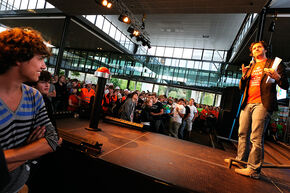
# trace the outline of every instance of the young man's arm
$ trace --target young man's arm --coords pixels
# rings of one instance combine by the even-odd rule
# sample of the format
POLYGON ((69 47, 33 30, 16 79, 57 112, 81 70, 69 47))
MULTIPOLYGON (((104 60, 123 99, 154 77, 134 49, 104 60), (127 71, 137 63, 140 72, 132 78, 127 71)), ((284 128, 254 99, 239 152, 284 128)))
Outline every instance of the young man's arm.
MULTIPOLYGON (((31 160, 53 151, 53 150, 45 138, 41 138, 27 145, 22 147, 5 150, 4 149, 4 154, 7 164, 8 170, 11 171, 15 169, 24 163, 28 160, 31 160)), ((60 138, 58 142, 60 145, 62 140, 62 139, 60 138)))

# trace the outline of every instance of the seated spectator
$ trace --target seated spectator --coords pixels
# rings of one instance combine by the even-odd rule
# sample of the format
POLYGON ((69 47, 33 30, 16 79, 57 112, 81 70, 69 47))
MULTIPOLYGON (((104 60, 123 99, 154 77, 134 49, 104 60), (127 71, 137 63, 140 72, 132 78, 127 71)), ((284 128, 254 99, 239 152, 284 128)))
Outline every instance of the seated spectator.
POLYGON ((135 93, 130 94, 125 102, 121 107, 119 111, 120 117, 122 119, 133 122, 134 117, 134 113, 138 98, 138 94, 134 92, 135 93))
POLYGON ((72 87, 72 92, 69 97, 68 107, 67 110, 70 111, 76 112, 78 111, 81 104, 81 99, 77 94, 78 91, 76 87, 74 87, 73 89, 72 87))

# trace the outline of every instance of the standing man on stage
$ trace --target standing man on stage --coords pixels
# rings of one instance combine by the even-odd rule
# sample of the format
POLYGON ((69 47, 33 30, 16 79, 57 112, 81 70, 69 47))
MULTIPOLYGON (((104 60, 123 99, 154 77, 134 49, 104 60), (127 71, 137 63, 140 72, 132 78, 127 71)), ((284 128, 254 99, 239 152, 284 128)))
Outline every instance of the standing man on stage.
MULTIPOLYGON (((277 100, 276 85, 286 90, 289 88, 285 67, 282 63, 278 65, 277 70, 271 68, 274 60, 266 58, 267 47, 263 41, 251 43, 250 49, 253 60, 249 66, 245 67, 242 64, 242 77, 239 86, 244 93, 241 105, 241 112, 239 122, 239 129, 238 134, 239 138, 238 145, 238 150, 236 159, 247 162, 247 167, 243 169, 235 169, 236 173, 258 179, 260 177, 261 167, 263 163, 264 155, 264 134, 271 117, 272 112, 278 110, 277 100), (267 82, 268 77, 269 77, 275 80, 272 82, 267 82), (250 143, 251 141, 252 147, 250 151, 250 143)), ((228 162, 229 158, 224 160, 228 162)))
POLYGON ((62 140, 58 137, 57 133, 48 116, 46 108, 41 93, 32 87, 23 84, 23 82, 34 82, 38 81, 42 70, 46 68, 44 58, 50 55, 50 51, 46 46, 39 32, 29 28, 12 28, 0 33, 0 146, 2 147, 9 172, 10 179, 8 183, 2 190, 4 193, 18 192, 26 182, 29 175, 30 161, 55 150, 60 145, 62 140))

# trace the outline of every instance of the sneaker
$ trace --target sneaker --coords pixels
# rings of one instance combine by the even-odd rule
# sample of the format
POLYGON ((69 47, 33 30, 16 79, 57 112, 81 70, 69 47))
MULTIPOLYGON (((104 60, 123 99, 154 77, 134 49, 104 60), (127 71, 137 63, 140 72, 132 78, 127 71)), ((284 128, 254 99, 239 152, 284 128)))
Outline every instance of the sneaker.
MULTIPOLYGON (((240 168, 245 168, 242 166, 243 165, 235 161, 232 161, 232 165, 234 165, 240 168)), ((230 159, 226 158, 228 159, 224 159, 224 160, 228 165, 230 163, 230 159)))
POLYGON ((260 177, 260 173, 259 173, 256 171, 252 169, 248 168, 243 168, 245 169, 235 169, 235 172, 241 175, 247 176, 255 179, 259 179, 260 177))

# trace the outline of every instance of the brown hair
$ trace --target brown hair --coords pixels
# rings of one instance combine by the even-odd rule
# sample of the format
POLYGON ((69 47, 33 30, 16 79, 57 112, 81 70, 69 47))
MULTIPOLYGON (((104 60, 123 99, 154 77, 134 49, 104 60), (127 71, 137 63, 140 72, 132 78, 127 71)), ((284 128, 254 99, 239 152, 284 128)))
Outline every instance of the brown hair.
POLYGON ((252 56, 252 49, 255 44, 260 43, 262 44, 265 50, 267 50, 267 44, 263 41, 256 41, 252 43, 251 44, 249 49, 250 51, 250 56, 252 56))
POLYGON ((39 32, 31 28, 11 28, 0 33, 0 74, 4 74, 11 66, 16 66, 16 62, 22 62, 30 60, 36 54, 42 55, 46 57, 51 55, 49 48, 45 45, 44 40, 39 32))

